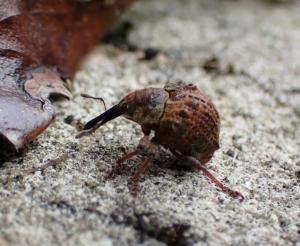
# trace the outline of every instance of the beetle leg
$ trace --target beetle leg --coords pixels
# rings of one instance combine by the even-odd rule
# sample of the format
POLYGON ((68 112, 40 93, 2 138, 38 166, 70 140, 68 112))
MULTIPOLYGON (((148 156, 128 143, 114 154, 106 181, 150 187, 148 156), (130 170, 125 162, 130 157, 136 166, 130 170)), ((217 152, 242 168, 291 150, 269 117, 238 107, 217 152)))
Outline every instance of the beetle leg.
POLYGON ((153 139, 149 139, 149 135, 144 135, 144 136, 140 141, 138 147, 142 154, 143 153, 149 157, 149 158, 140 164, 135 172, 132 177, 132 186, 131 193, 135 198, 138 194, 139 190, 139 182, 141 174, 145 172, 152 160, 154 160, 158 154, 161 147, 154 142, 153 143, 153 139))
POLYGON ((132 177, 132 185, 131 194, 135 197, 136 197, 139 191, 139 182, 141 174, 145 172, 149 165, 152 160, 156 157, 159 152, 160 148, 157 144, 153 142, 153 139, 150 139, 149 134, 145 134, 140 140, 139 142, 138 149, 141 153, 147 155, 149 158, 140 164, 137 168, 135 172, 132 177))
POLYGON ((128 153, 117 160, 116 165, 107 176, 107 178, 113 178, 117 175, 116 174, 120 173, 120 172, 124 167, 123 163, 139 153, 139 149, 138 148, 128 153))
POLYGON ((241 202, 244 200, 244 196, 240 193, 241 192, 235 191, 226 186, 220 181, 216 178, 200 163, 198 163, 197 166, 198 169, 202 171, 207 178, 208 178, 218 187, 225 193, 229 194, 231 197, 236 198, 241 202))
POLYGON ((114 178, 124 167, 123 163, 131 158, 136 155, 140 153, 144 153, 146 150, 148 153, 148 148, 149 150, 152 144, 149 139, 149 137, 148 135, 144 135, 140 140, 138 145, 135 150, 132 151, 126 154, 117 160, 116 164, 117 164, 107 176, 109 178, 114 178))
POLYGON ((244 200, 244 196, 240 193, 241 192, 235 191, 226 186, 220 181, 211 174, 205 167, 201 162, 192 157, 182 155, 182 154, 176 151, 172 151, 173 154, 178 158, 182 160, 186 160, 195 163, 197 168, 203 172, 205 176, 209 179, 218 187, 225 193, 229 194, 231 197, 239 199, 240 203, 241 202, 244 200))
POLYGON ((103 98, 101 97, 97 97, 93 96, 83 93, 81 95, 82 97, 92 99, 101 101, 103 103, 105 111, 107 110, 105 102, 103 98))
POLYGON ((139 182, 141 174, 145 172, 148 167, 151 160, 149 159, 147 160, 146 160, 140 164, 132 177, 132 185, 131 194, 135 197, 136 197, 139 191, 139 182))

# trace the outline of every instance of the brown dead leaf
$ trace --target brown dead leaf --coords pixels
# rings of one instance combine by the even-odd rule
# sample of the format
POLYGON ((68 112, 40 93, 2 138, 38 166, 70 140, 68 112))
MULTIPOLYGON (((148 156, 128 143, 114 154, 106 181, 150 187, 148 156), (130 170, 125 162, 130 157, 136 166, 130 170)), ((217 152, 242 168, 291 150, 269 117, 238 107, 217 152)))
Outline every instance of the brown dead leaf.
POLYGON ((72 79, 82 57, 99 41, 125 8, 135 0, 117 0, 113 1, 99 0, 82 1, 68 0, 1 0, 0 5, 0 151, 7 150, 18 150, 38 136, 41 132, 45 130, 55 117, 55 113, 53 107, 47 99, 51 95, 61 95, 65 97, 72 97, 64 85, 66 78, 72 79))

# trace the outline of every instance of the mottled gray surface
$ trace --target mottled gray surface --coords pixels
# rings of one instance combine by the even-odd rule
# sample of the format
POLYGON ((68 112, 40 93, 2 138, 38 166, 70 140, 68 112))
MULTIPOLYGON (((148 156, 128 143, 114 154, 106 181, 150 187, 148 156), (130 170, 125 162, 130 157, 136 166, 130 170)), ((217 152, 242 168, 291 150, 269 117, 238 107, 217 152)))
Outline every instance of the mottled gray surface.
POLYGON ((27 147, 22 155, 5 162, 0 168, 0 245, 161 245, 174 243, 185 245, 300 245, 300 126, 300 34, 299 1, 275 5, 254 1, 155 0, 139 2, 123 18, 133 22, 135 27, 130 36, 130 41, 142 48, 154 47, 160 50, 159 56, 149 61, 140 61, 141 52, 127 52, 106 44, 97 48, 85 62, 74 80, 73 100, 57 102, 57 120, 39 139, 27 147), (212 98, 222 116, 221 147, 208 166, 216 176, 245 195, 245 200, 242 204, 219 191, 199 172, 172 168, 176 161, 163 152, 142 178, 140 195, 135 201, 129 194, 131 173, 144 157, 138 157, 127 163, 128 169, 114 180, 106 180, 105 175, 115 163, 116 159, 135 146, 141 136, 140 127, 121 118, 106 125, 90 137, 75 140, 76 129, 63 121, 69 114, 84 122, 103 111, 102 105, 98 102, 80 98, 79 93, 84 92, 103 97, 109 107, 130 91, 149 86, 163 86, 167 78, 179 78, 196 84, 212 98), (23 171, 38 166, 66 153, 70 158, 54 167, 22 177, 23 171), (214 57, 219 60, 219 65, 214 71, 208 72, 203 69, 205 62, 214 57))

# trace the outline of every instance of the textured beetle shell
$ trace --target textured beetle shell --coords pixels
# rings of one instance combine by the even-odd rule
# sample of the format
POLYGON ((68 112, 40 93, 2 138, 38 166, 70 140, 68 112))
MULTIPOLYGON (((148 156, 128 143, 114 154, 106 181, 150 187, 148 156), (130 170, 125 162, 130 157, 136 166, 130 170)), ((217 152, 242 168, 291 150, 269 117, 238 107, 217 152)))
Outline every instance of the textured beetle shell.
POLYGON ((213 154, 219 147, 219 143, 220 121, 218 113, 212 102, 195 86, 190 84, 188 85, 184 85, 174 88, 165 87, 165 89, 169 94, 169 98, 166 103, 164 113, 161 119, 158 127, 155 131, 155 141, 171 151, 178 151, 182 154, 188 156, 192 156, 198 159, 203 165, 210 160, 213 154))

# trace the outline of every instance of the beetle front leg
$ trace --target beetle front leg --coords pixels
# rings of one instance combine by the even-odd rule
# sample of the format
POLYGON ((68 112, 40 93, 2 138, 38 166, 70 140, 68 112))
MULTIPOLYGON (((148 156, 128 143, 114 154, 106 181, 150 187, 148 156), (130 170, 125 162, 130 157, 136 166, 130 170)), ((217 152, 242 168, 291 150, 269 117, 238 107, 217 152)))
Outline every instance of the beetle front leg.
POLYGON ((117 160, 116 165, 109 173, 106 177, 112 179, 113 178, 118 174, 124 169, 124 162, 130 159, 134 156, 138 154, 139 153, 139 149, 138 148, 128 153, 117 160))
POLYGON ((147 160, 146 160, 140 164, 132 177, 132 185, 131 192, 132 196, 136 197, 137 196, 140 189, 139 184, 139 182, 141 174, 145 172, 149 165, 151 160, 149 159, 147 160))
POLYGON ((140 140, 138 146, 132 151, 126 154, 117 160, 116 165, 109 173, 107 176, 107 178, 113 178, 118 174, 124 169, 124 162, 130 159, 136 155, 140 153, 143 153, 145 150, 150 149, 151 143, 148 135, 144 135, 140 140))
POLYGON ((140 141, 138 147, 140 149, 141 153, 143 153, 148 156, 148 159, 142 162, 137 168, 132 177, 132 186, 131 193, 135 198, 138 194, 139 190, 139 182, 141 174, 142 174, 146 171, 149 166, 150 163, 155 159, 158 154, 160 149, 159 145, 155 144, 152 139, 150 140, 148 135, 145 135, 140 141))

